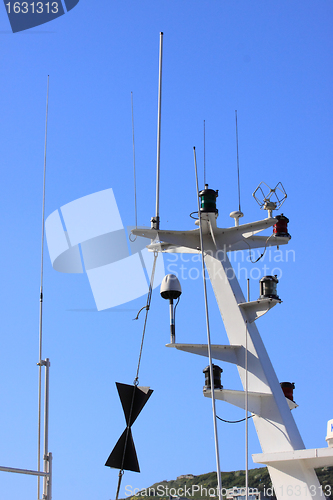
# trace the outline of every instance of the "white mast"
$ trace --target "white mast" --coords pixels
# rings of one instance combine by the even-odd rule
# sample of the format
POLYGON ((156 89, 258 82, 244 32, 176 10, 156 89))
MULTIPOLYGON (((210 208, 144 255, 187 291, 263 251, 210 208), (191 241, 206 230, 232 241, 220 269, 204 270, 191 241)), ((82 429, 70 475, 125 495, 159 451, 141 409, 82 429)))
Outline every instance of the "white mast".
MULTIPOLYGON (((236 365, 247 397, 243 391, 224 389, 214 389, 215 398, 245 409, 245 399, 248 412, 254 413, 253 420, 263 453, 253 456, 254 462, 267 465, 278 500, 299 500, 299 498, 311 498, 315 500, 322 500, 323 494, 314 468, 333 464, 333 448, 306 450, 291 412, 297 405, 285 397, 265 347, 255 323, 258 318, 281 301, 277 298, 263 298, 247 303, 226 252, 271 246, 278 246, 288 243, 290 237, 275 236, 269 240, 264 236, 257 236, 257 233, 276 224, 279 220, 271 217, 260 221, 227 228, 218 228, 216 224, 216 212, 205 213, 202 222, 203 238, 206 255, 205 262, 229 340, 230 345, 212 345, 212 357, 236 365), (247 366, 245 366, 245 353, 247 353, 247 366), (246 340, 244 333, 247 329, 246 340)), ((163 242, 160 249, 167 253, 169 248, 174 253, 194 253, 200 246, 199 229, 189 231, 158 231, 159 239, 163 242)), ((208 346, 201 344, 176 344, 168 346, 199 355, 208 356, 208 346)), ((152 239, 157 236, 156 230, 133 230, 136 235, 152 239)), ((203 393, 207 398, 212 396, 211 391, 207 390, 203 393)))

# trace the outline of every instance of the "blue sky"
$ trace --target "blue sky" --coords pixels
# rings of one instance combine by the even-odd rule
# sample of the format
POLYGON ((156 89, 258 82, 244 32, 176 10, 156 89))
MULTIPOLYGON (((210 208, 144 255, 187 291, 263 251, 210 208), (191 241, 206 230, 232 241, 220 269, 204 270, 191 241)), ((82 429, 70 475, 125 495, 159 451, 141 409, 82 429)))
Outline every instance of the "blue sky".
MULTIPOLYGON (((331 1, 213 0, 123 0, 94 2, 82 0, 72 11, 50 23, 13 35, 3 6, 0 16, 2 215, 2 340, 0 374, 2 381, 0 423, 1 434, 0 463, 11 467, 36 468, 38 327, 42 182, 46 84, 49 73, 50 87, 46 215, 76 199, 112 186, 124 225, 134 224, 131 110, 131 90, 134 100, 139 225, 148 224, 154 212, 159 31, 164 32, 161 174, 161 228, 193 229, 189 213, 197 209, 192 147, 196 145, 202 187, 203 181, 203 120, 206 120, 206 167, 209 186, 218 190, 219 226, 233 225, 228 213, 238 208, 235 133, 235 108, 238 112, 242 207, 245 223, 264 217, 251 195, 261 180, 273 186, 281 180, 289 196, 282 210, 290 219, 291 244, 295 257, 275 263, 276 253, 267 254, 262 266, 279 267, 282 273, 278 291, 283 302, 257 323, 279 379, 296 382, 294 416, 307 447, 325 447, 326 423, 333 415, 331 392, 331 236, 330 223, 333 149, 332 144, 332 23, 333 5, 331 1)), ((103 466, 125 425, 115 382, 133 383, 143 322, 131 321, 145 302, 145 297, 97 314, 86 275, 63 275, 53 270, 46 251, 45 261, 44 356, 51 359, 50 448, 54 457, 53 497, 107 500, 115 497, 118 472, 103 466)), ((122 486, 142 487, 186 473, 198 474, 215 470, 213 432, 210 401, 202 397, 204 359, 164 348, 169 339, 168 306, 154 290, 139 383, 152 386, 155 391, 132 429, 142 473, 125 472, 122 486)), ((177 311, 176 337, 179 342, 206 343, 202 282, 185 275, 182 281, 183 295, 177 311)), ((244 469, 244 449, 244 426, 218 423, 222 470, 244 469)), ((7 499, 36 497, 36 478, 0 473, 0 494, 7 499)), ((228 342, 211 290, 212 341, 223 344, 228 342)), ((241 388, 235 366, 223 366, 223 387, 241 388)), ((242 418, 243 412, 220 402, 216 412, 225 419, 242 418)), ((250 423, 250 454, 261 451, 254 429, 250 423)), ((252 272, 251 296, 259 294, 258 277, 252 272)), ((250 272, 253 265, 238 262, 250 272)), ((240 282, 245 287, 245 271, 240 282)))

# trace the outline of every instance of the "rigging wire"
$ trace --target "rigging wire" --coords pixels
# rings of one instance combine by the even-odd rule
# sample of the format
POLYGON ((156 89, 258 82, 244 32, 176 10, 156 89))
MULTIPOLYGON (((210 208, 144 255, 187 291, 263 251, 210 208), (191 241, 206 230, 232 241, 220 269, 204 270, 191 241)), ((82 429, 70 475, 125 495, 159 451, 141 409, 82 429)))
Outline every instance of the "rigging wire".
POLYGON ((118 478, 118 482, 116 496, 116 500, 118 500, 119 493, 122 479, 124 472, 123 466, 124 466, 125 457, 127 444, 130 431, 130 426, 136 388, 139 382, 139 373, 141 362, 144 341, 145 337, 148 315, 150 308, 151 301, 152 297, 153 286, 156 267, 156 263, 158 254, 155 250, 154 254, 154 258, 148 293, 146 306, 145 306, 140 310, 136 319, 138 318, 140 312, 145 308, 146 312, 144 323, 141 343, 136 374, 133 384, 133 391, 130 410, 129 414, 128 423, 126 430, 125 444, 123 452, 121 468, 119 472, 118 478))
MULTIPOLYGON (((159 216, 159 203, 160 169, 160 154, 161 132, 161 111, 162 89, 162 70, 163 48, 163 32, 160 32, 159 63, 159 73, 158 96, 158 115, 157 138, 157 160, 156 183, 156 216, 151 221, 154 228, 158 230, 160 221, 159 216)), ((133 393, 128 423, 130 423, 136 388, 138 384, 140 367, 147 322, 151 302, 156 263, 158 254, 155 250, 154 255, 154 259, 147 298, 147 302, 145 307, 146 311, 144 323, 141 343, 136 374, 133 384, 133 393)), ((122 460, 122 466, 119 472, 119 476, 116 496, 116 500, 118 500, 118 498, 122 477, 124 473, 123 467, 125 458, 126 447, 130 429, 128 424, 126 434, 125 443, 122 460)), ((132 97, 132 119, 133 141, 133 158, 135 158, 134 151, 134 129, 133 106, 133 93, 131 93, 132 97)), ((139 312, 136 319, 137 319, 140 313, 143 308, 139 312)), ((134 161, 134 170, 135 168, 135 159, 134 161)))
MULTIPOLYGON (((42 348, 43 304, 43 278, 44 256, 44 242, 45 212, 45 195, 46 173, 46 164, 47 142, 48 111, 49 95, 49 74, 47 80, 46 112, 45 125, 44 159, 43 178, 43 189, 42 212, 41 251, 41 267, 40 294, 39 299, 40 303, 39 314, 39 362, 36 364, 39 366, 38 383, 38 423, 37 466, 37 470, 40 471, 41 439, 41 419, 42 379, 42 348)), ((37 483, 37 498, 40 499, 40 476, 38 476, 37 483)))
POLYGON ((237 110, 235 110, 236 131, 236 141, 237 159, 237 165, 238 183, 238 194, 239 206, 239 210, 241 213, 241 209, 240 190, 240 179, 239 164, 239 160, 238 141, 238 131, 237 114, 237 110))
POLYGON ((148 294, 147 297, 146 312, 143 329, 142 339, 141 343, 139 356, 137 369, 136 376, 134 380, 134 385, 138 385, 139 373, 141 361, 143 346, 145 335, 148 317, 148 313, 149 313, 152 296, 154 279, 156 266, 157 256, 158 258, 158 254, 155 250, 154 255, 154 259, 151 276, 148 294))
POLYGON ((195 147, 193 148, 194 156, 195 171, 197 194, 198 210, 201 253, 202 257, 202 272, 204 289, 205 305, 207 336, 207 342, 209 362, 211 386, 212 406, 214 430, 215 447, 217 471, 217 479, 219 500, 222 500, 222 490, 221 477, 219 453, 218 436, 217 430, 215 396, 213 380, 214 382, 212 359, 211 346, 210 329, 208 309, 208 303, 206 281, 205 258, 201 216, 199 197, 199 191, 196 156, 196 152, 195 147))

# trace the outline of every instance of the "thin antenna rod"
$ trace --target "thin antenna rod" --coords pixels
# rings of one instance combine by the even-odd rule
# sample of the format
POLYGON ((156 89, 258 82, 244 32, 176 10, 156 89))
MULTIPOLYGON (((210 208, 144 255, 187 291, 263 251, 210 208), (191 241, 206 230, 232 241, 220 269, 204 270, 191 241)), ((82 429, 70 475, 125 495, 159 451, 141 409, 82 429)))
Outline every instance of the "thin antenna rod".
POLYGON ((205 260, 204 247, 202 229, 202 225, 200 208, 199 195, 199 190, 197 169, 196 154, 195 147, 193 148, 194 154, 194 158, 196 182, 197 194, 198 207, 199 223, 200 239, 202 260, 202 272, 204 288, 205 306, 206 318, 207 336, 208 352, 210 372, 212 403, 214 430, 215 448, 216 456, 217 474, 218 492, 219 500, 222 500, 222 487, 220 465, 219 452, 218 435, 217 430, 216 409, 214 387, 214 382, 212 358, 211 348, 210 327, 209 322, 208 305, 206 281, 205 260))
POLYGON ((248 500, 248 472, 249 468, 248 461, 248 331, 247 322, 246 320, 245 343, 245 482, 246 492, 245 499, 248 500))
POLYGON ((135 212, 135 226, 137 229, 137 202, 136 183, 136 174, 135 155, 135 150, 134 131, 134 120, 133 101, 133 92, 131 92, 131 99, 132 119, 132 129, 133 149, 133 156, 134 176, 134 192, 135 212))
POLYGON ((157 141, 157 165, 156 188, 156 216, 154 221, 152 221, 152 228, 159 230, 160 219, 159 216, 159 201, 160 179, 160 153, 161 131, 161 110, 162 88, 162 70, 163 48, 163 32, 160 32, 160 37, 159 60, 159 77, 158 100, 158 118, 157 141))
MULTIPOLYGON (((45 124, 45 132, 44 155, 43 191, 42 214, 42 223, 41 246, 41 271, 40 294, 39 328, 39 373, 38 396, 38 449, 37 470, 40 471, 41 439, 41 409, 42 387, 42 335, 43 303, 43 271, 44 249, 44 237, 45 215, 45 191, 46 169, 47 138, 48 114, 49 90, 49 76, 48 74, 47 83, 46 115, 45 124)), ((37 494, 37 498, 40 499, 40 477, 38 476, 37 494)))
POLYGON ((205 140, 205 119, 204 121, 204 185, 206 185, 206 157, 205 140))
POLYGON ((237 114, 237 110, 235 110, 236 129, 236 139, 237 157, 237 164, 238 182, 238 192, 239 206, 239 210, 241 213, 241 209, 240 192, 240 179, 239 164, 239 160, 238 141, 238 131, 237 114))

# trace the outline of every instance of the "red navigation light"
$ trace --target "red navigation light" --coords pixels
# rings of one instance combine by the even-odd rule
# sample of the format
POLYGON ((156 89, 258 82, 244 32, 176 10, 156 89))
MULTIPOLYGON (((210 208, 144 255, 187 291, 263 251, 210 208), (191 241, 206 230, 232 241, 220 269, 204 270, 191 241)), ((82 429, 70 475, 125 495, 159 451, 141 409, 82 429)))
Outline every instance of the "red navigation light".
POLYGON ((293 391, 295 388, 295 383, 285 382, 281 382, 280 384, 285 397, 292 401, 293 401, 293 391))
POLYGON ((289 219, 282 214, 281 215, 277 215, 275 218, 279 221, 273 226, 273 232, 274 236, 281 237, 290 237, 290 235, 288 232, 288 227, 289 219))

